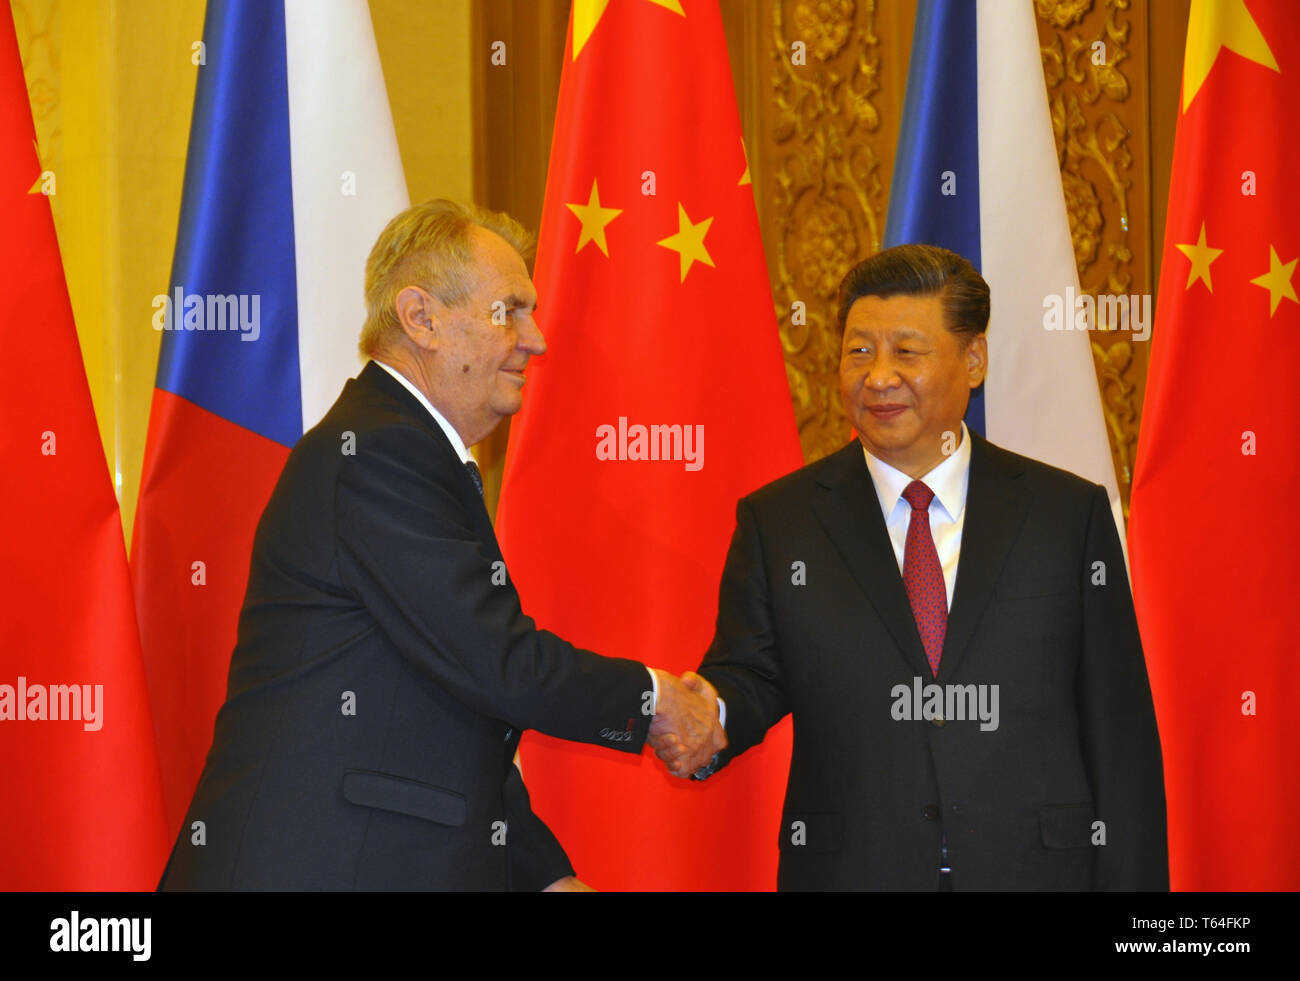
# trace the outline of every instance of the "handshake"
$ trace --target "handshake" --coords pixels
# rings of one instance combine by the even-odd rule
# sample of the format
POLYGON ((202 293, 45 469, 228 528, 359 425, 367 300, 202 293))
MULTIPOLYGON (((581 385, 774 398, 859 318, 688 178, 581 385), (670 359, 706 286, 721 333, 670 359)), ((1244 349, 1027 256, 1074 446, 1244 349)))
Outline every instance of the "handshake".
POLYGON ((650 727, 648 742, 673 775, 686 778, 708 765, 716 754, 727 746, 727 738, 719 719, 719 705, 715 689, 701 676, 689 671, 678 678, 661 669, 652 669, 658 682, 658 695, 655 714, 650 727))

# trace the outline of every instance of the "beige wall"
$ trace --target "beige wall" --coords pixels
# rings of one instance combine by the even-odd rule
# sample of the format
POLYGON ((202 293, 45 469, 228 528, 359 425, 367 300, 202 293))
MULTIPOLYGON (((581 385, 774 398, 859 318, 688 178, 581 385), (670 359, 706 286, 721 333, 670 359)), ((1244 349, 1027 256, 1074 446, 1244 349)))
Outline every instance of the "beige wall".
POLYGON ((471 0, 438 0, 432 3, 407 0, 369 0, 373 24, 385 77, 408 189, 412 202, 441 197, 469 201, 472 196, 472 128, 470 46, 471 0))

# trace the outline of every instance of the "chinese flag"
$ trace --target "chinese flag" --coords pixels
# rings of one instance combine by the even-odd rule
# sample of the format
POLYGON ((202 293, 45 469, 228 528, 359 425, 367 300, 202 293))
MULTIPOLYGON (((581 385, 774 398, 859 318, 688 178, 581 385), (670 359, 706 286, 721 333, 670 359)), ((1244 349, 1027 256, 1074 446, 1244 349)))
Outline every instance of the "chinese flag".
MULTIPOLYGON (((525 609, 543 627, 601 654, 633 658, 677 673, 697 667, 713 635, 720 578, 739 497, 802 464, 717 0, 577 0, 572 7, 535 273, 541 326, 550 350, 532 363, 522 411, 512 424, 498 517, 498 536, 525 609)), ((566 847, 579 876, 600 889, 774 889, 779 813, 790 759, 788 720, 757 747, 704 783, 672 778, 648 749, 639 759, 531 734, 524 741, 523 768, 536 808, 566 847)))
POLYGON ((1300 839, 1293 826, 1300 804, 1296 765, 1300 760, 1300 657, 1296 657, 1300 620, 1294 565, 1300 540, 1293 515, 1300 478, 1300 316, 1295 273, 1300 250, 1300 138, 1293 120, 1300 103, 1300 28, 1293 0, 1192 0, 1153 347, 1132 495, 1130 537, 1134 592, 1164 750, 1169 818, 1171 885, 1180 890, 1292 890, 1300 888, 1300 839))
POLYGON ((58 175, 41 175, 32 119, 11 13, 0 11, 0 176, 4 218, 0 226, 0 397, 3 401, 0 448, 5 470, 0 502, 0 800, 0 890, 152 890, 161 872, 169 843, 164 821, 159 771, 128 573, 121 521, 91 400, 46 191, 58 175))

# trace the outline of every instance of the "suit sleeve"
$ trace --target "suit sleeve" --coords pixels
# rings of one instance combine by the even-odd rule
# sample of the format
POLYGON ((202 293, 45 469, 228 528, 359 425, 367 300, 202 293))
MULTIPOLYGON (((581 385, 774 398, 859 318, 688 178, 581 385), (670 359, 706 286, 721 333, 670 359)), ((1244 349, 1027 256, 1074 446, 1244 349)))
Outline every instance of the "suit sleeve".
POLYGON ((781 654, 773 624, 769 587, 758 523, 751 504, 742 498, 737 507, 737 524, 726 560, 721 581, 715 637, 698 672, 712 684, 726 704, 726 728, 729 746, 719 755, 718 768, 763 740, 768 729, 789 713, 782 677, 781 654))
POLYGON ((336 487, 335 511, 341 580, 360 598, 399 652, 428 678, 475 711, 522 729, 531 728, 556 737, 640 753, 649 728, 650 680, 644 666, 635 661, 605 657, 574 647, 549 631, 539 630, 523 612, 515 588, 494 564, 469 520, 468 505, 480 506, 465 474, 440 459, 445 453, 424 430, 410 425, 396 425, 356 434, 356 455, 343 462, 336 487))
POLYGON ((511 891, 541 891, 559 879, 576 874, 563 848, 545 823, 532 811, 529 794, 517 766, 510 764, 508 768, 504 794, 509 846, 511 891))
POLYGON ((1105 825, 1105 844, 1097 846, 1093 888, 1099 890, 1163 891, 1169 889, 1165 799, 1161 751, 1150 688, 1121 546, 1105 489, 1098 485, 1093 496, 1082 573, 1083 647, 1080 661, 1078 690, 1082 750, 1098 818, 1105 825))

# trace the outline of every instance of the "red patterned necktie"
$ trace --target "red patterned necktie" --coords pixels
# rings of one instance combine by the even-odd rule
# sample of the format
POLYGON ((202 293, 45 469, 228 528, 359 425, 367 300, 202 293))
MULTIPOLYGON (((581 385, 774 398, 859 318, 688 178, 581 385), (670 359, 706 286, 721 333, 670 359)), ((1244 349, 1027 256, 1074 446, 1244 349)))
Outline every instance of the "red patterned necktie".
POLYGON ((945 581, 930 528, 928 509, 935 493, 920 481, 912 481, 901 495, 912 507, 905 545, 903 578, 917 626, 933 676, 937 676, 945 636, 948 611, 945 581))

